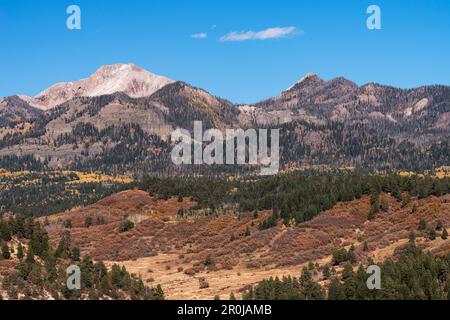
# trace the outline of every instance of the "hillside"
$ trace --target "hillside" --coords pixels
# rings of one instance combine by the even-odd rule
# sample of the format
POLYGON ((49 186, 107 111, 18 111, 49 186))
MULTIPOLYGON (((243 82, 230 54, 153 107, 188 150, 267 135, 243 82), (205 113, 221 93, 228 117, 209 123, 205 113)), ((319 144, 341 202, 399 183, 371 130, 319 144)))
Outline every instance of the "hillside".
POLYGON ((33 107, 27 103, 17 96, 10 97, 6 97, 0 101, 0 128, 2 129, 0 132, 0 138, 5 134, 4 131, 8 132, 8 127, 13 128, 15 124, 25 123, 29 122, 37 117, 42 114, 42 111, 33 107))
POLYGON ((151 284, 161 284, 168 299, 211 298, 217 294, 225 298, 232 292, 237 293, 251 285, 271 276, 299 275, 301 268, 311 262, 332 266, 332 255, 337 249, 355 247, 356 264, 365 264, 370 257, 378 263, 397 255, 408 242, 411 230, 415 232, 418 247, 435 255, 445 255, 448 251, 450 240, 442 240, 438 235, 436 240, 429 240, 427 230, 419 230, 420 220, 424 219, 429 226, 436 226, 439 219, 447 229, 450 225, 450 195, 438 197, 432 196, 423 199, 413 198, 406 206, 387 194, 380 195, 385 208, 372 220, 367 219, 371 206, 370 196, 364 196, 360 199, 339 203, 311 220, 294 226, 284 226, 281 221, 274 227, 260 231, 257 226, 272 214, 268 211, 242 213, 238 216, 231 212, 211 217, 200 212, 183 217, 179 216, 179 209, 187 209, 196 204, 187 199, 170 198, 166 200, 153 197, 141 191, 126 191, 104 199, 94 205, 49 217, 46 223, 51 243, 58 243, 66 222, 70 218, 72 239, 81 249, 82 254, 90 254, 94 259, 108 260, 107 265, 119 263, 151 284), (123 233, 118 230, 124 219, 135 222, 135 227, 123 233), (204 277, 210 287, 201 289, 198 281, 204 277), (91 217, 94 226, 85 227, 86 217, 91 217), (96 225, 97 217, 102 217, 103 224, 96 225))
MULTIPOLYGON (((251 299, 269 291, 259 291, 259 286, 282 286, 273 277, 290 282, 285 276, 298 277, 303 268, 302 279, 309 278, 312 298, 326 297, 322 290, 335 298, 352 271, 376 263, 392 273, 392 262, 411 267, 412 259, 426 270, 418 275, 410 275, 419 283, 412 283, 398 278, 379 293, 380 299, 395 296, 422 298, 443 297, 447 287, 440 277, 439 288, 429 289, 427 274, 438 277, 434 264, 443 268, 442 262, 449 258, 450 202, 450 180, 441 169, 435 175, 406 172, 399 175, 359 176, 346 173, 317 175, 293 174, 261 178, 228 180, 199 178, 193 179, 180 178, 162 179, 149 177, 138 184, 139 188, 112 193, 115 186, 127 187, 129 179, 76 172, 55 172, 48 176, 34 172, 0 172, 6 179, 5 187, 16 185, 23 188, 41 187, 42 199, 37 196, 31 200, 51 210, 58 206, 67 208, 59 213, 33 218, 5 211, 0 220, 0 294, 7 299, 157 299, 212 299, 216 294, 226 299, 232 293, 239 298, 251 299), (71 264, 80 265, 84 273, 82 290, 69 291, 64 288, 64 268, 71 264), (48 205, 43 185, 63 186, 48 205), (92 195, 75 194, 85 185, 92 195), (111 184, 112 189, 98 189, 101 184, 111 184), (410 286, 412 291, 405 291, 397 286, 410 286)), ((22 203, 21 198, 30 196, 29 191, 17 194, 12 203, 22 203)), ((352 281, 358 285, 364 278, 359 270, 352 281)), ((293 291, 286 289, 284 293, 298 298, 295 285, 293 291)), ((375 298, 364 290, 361 298, 375 298)))

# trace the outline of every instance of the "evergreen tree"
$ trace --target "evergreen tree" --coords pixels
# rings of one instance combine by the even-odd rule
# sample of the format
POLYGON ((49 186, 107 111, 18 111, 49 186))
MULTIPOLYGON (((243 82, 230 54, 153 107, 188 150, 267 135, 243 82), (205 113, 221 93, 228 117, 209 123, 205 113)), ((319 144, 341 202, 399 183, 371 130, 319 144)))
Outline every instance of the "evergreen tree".
POLYGON ((387 199, 383 198, 382 198, 380 206, 380 209, 384 212, 388 212, 389 210, 389 203, 387 199))
POLYGON ((35 263, 33 250, 31 246, 29 246, 27 252, 26 259, 26 263, 31 264, 35 263))
POLYGON ((210 255, 209 255, 205 258, 204 265, 206 266, 210 266, 214 265, 214 260, 212 256, 210 255))
POLYGON ((2 254, 2 258, 7 260, 11 258, 11 254, 7 243, 5 242, 4 241, 1 248, 2 254))
POLYGON ((325 265, 323 269, 323 276, 324 280, 330 279, 329 278, 331 275, 330 269, 328 265, 325 265))
POLYGON ((328 299, 331 300, 345 300, 346 298, 345 291, 343 286, 341 282, 336 278, 334 278, 331 282, 328 289, 328 299))
MULTIPOLYGON (((409 193, 405 195, 402 198, 402 202, 401 207, 404 208, 411 202, 411 196, 409 193)), ((414 209, 415 210, 413 207, 413 213, 415 212, 414 209)), ((416 204, 415 205, 416 207, 416 204)))
POLYGON ((444 229, 442 233, 441 237, 443 240, 447 240, 448 236, 448 233, 446 229, 444 229))
POLYGON ((63 224, 64 224, 64 228, 69 229, 73 228, 72 227, 72 220, 70 219, 66 219, 63 224))
POLYGON ((303 299, 308 300, 319 300, 324 299, 324 294, 323 290, 320 285, 319 285, 315 282, 312 280, 312 276, 310 272, 307 268, 304 268, 301 275, 300 279, 301 295, 303 299))
POLYGON ((97 216, 96 220, 96 224, 99 225, 105 225, 106 223, 105 218, 102 216, 97 216))
POLYGON ((73 247, 71 251, 71 255, 70 257, 72 261, 80 261, 80 251, 79 247, 74 247, 74 249, 73 247))
POLYGON ((354 245, 351 245, 351 246, 348 252, 348 256, 347 258, 349 262, 353 264, 357 262, 356 261, 355 249, 354 245))
POLYGON ((427 226, 427 224, 425 220, 423 219, 421 219, 419 223, 418 229, 422 231, 425 230, 426 230, 427 226))
POLYGON ((23 247, 21 243, 19 243, 17 251, 17 258, 20 260, 22 260, 24 256, 24 254, 23 247))
POLYGON ((436 238, 436 231, 432 228, 431 227, 428 233, 428 236, 430 240, 435 240, 436 238))
POLYGON ((57 248, 54 254, 56 258, 67 258, 70 256, 71 236, 70 232, 66 230, 67 231, 64 231, 57 248))
POLYGON ((123 221, 119 227, 119 232, 124 233, 122 232, 127 232, 133 229, 134 227, 135 226, 133 222, 127 219, 123 221))
POLYGON ((380 210, 380 195, 378 191, 374 190, 372 190, 371 193, 371 212, 375 214, 379 212, 380 210))
POLYGON ((6 241, 10 241, 11 239, 11 229, 9 224, 1 219, 0 220, 0 242, 1 240, 6 241))
POLYGON ((411 230, 409 234, 409 242, 412 244, 414 244, 416 239, 416 236, 413 230, 411 230))
POLYGON ((93 224, 93 220, 91 216, 86 216, 85 219, 84 224, 85 228, 88 228, 92 226, 93 224))
POLYGON ((369 250, 369 249, 368 245, 366 241, 364 241, 363 246, 363 250, 364 252, 368 252, 369 250))

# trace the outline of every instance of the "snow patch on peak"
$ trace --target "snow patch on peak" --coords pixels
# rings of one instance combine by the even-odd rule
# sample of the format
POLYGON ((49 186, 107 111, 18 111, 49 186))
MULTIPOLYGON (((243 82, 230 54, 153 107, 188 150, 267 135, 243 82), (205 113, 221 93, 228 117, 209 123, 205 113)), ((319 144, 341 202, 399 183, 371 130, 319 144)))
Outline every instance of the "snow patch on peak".
POLYGON ((165 77, 154 74, 133 64, 129 64, 117 63, 119 64, 106 65, 102 66, 93 74, 87 78, 73 82, 59 83, 43 91, 35 97, 30 99, 30 104, 44 110, 52 108, 75 97, 84 96, 92 97, 111 94, 118 92, 122 92, 134 98, 149 96, 163 87, 174 82, 174 81, 165 77))
POLYGON ((316 73, 311 72, 309 73, 308 73, 303 77, 287 89, 283 92, 285 92, 292 90, 295 86, 304 82, 309 79, 315 79, 320 80, 320 79, 316 73))
POLYGON ((113 75, 119 72, 135 71, 137 72, 141 71, 145 71, 145 70, 133 64, 127 64, 120 63, 116 64, 106 65, 100 67, 94 74, 109 74, 113 75))
POLYGON ((316 74, 312 72, 308 73, 297 82, 299 83, 304 82, 306 80, 310 78, 314 78, 318 77, 317 74, 316 74))

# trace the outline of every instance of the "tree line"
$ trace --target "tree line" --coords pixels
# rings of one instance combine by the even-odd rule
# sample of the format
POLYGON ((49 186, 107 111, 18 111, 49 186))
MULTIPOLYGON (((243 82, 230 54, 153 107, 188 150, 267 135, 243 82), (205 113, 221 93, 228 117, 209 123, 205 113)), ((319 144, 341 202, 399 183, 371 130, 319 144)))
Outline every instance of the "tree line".
POLYGON ((267 210, 272 210, 273 214, 261 225, 260 229, 272 228, 281 218, 286 225, 297 224, 310 220, 322 212, 331 208, 339 202, 356 200, 365 195, 371 195, 372 214, 367 218, 371 218, 387 205, 378 199, 382 192, 390 194, 403 204, 409 203, 412 197, 425 198, 431 195, 441 196, 450 192, 450 178, 436 179, 429 177, 414 176, 408 177, 396 175, 379 175, 331 174, 313 175, 291 174, 271 177, 257 178, 246 178, 230 181, 223 179, 193 178, 183 177, 166 179, 154 177, 145 177, 139 186, 151 194, 166 198, 174 196, 185 197, 190 197, 198 203, 197 208, 210 209, 212 214, 226 211, 225 208, 236 207, 237 213, 267 210))

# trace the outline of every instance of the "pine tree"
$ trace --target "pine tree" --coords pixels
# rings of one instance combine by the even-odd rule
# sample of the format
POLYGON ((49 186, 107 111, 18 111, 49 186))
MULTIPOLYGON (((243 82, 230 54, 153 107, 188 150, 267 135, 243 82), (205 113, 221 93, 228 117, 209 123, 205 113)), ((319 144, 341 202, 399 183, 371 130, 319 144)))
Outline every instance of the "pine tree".
POLYGON ((105 218, 102 216, 97 216, 96 220, 96 224, 99 225, 105 225, 106 223, 105 218))
POLYGON ((322 300, 324 297, 324 293, 322 287, 318 284, 312 280, 312 276, 310 272, 307 268, 303 268, 303 270, 300 279, 301 294, 303 299, 310 300, 322 300))
POLYGON ((431 227, 428 233, 428 236, 430 240, 435 240, 436 238, 436 231, 432 228, 431 227))
POLYGON ((2 251, 2 255, 3 259, 6 259, 7 260, 11 258, 11 254, 7 243, 5 242, 3 242, 1 250, 2 251))
POLYGON ((63 234, 58 245, 57 249, 56 249, 54 254, 56 258, 66 258, 70 256, 70 255, 71 235, 69 231, 65 230, 63 234))
POLYGON ((447 240, 448 236, 448 233, 446 229, 444 229, 442 233, 441 237, 443 240, 447 240))
POLYGON ((24 256, 24 254, 23 247, 21 243, 20 242, 18 247, 17 254, 17 258, 20 260, 22 260, 24 256))
POLYGON ((27 251, 26 261, 28 264, 32 264, 35 263, 33 250, 31 246, 30 245, 27 251))
POLYGON ((401 207, 404 208, 411 202, 411 196, 409 193, 407 194, 404 196, 403 195, 401 207))
POLYGON ((4 220, 0 220, 0 242, 1 240, 6 241, 10 241, 11 239, 11 229, 8 223, 3 221, 4 220))
POLYGON ((409 234, 409 242, 413 244, 415 243, 416 236, 413 230, 411 230, 409 234))
POLYGON ((421 219, 419 223, 418 229, 422 231, 425 230, 426 230, 427 226, 427 224, 425 220, 423 219, 421 219))
POLYGON ((65 220, 63 224, 64 224, 64 228, 69 229, 73 228, 72 227, 72 220, 70 219, 66 219, 68 220, 65 220))
POLYGON ((211 255, 209 255, 205 258, 204 265, 206 266, 210 266, 214 265, 214 261, 211 255))
POLYGON ((382 198, 380 207, 383 212, 388 212, 389 210, 389 203, 387 199, 383 198, 382 198))
POLYGON ((355 249, 354 245, 351 245, 350 249, 349 249, 347 258, 349 262, 353 264, 357 262, 356 261, 355 249))
POLYGON ((72 247, 71 256, 71 260, 74 261, 80 261, 80 251, 79 247, 74 247, 73 249, 72 247))
POLYGON ((111 275, 110 277, 112 286, 115 287, 119 287, 122 281, 122 271, 120 267, 118 265, 114 264, 111 269, 111 275))
POLYGON ((380 210, 380 195, 376 190, 372 190, 371 195, 371 212, 375 213, 374 214, 379 212, 380 210))
POLYGON ((85 228, 88 228, 92 226, 93 224, 93 220, 91 216, 87 216, 86 218, 85 216, 85 220, 84 224, 85 228))
POLYGON ((369 250, 369 249, 368 245, 366 241, 364 241, 363 246, 363 250, 364 252, 368 252, 369 250))
POLYGON ((119 232, 124 233, 122 232, 127 232, 131 230, 135 227, 135 224, 131 221, 127 219, 123 221, 119 227, 119 232))
POLYGON ((398 185, 399 184, 395 184, 392 189, 391 196, 396 198, 397 202, 400 202, 402 199, 402 194, 398 185))
POLYGON ((94 288, 90 288, 88 294, 88 300, 93 301, 98 300, 98 296, 96 290, 94 288))
POLYGON ((323 269, 323 277, 325 280, 329 279, 329 278, 331 275, 330 269, 328 265, 325 265, 323 269))
POLYGON ((230 295, 229 299, 230 301, 234 301, 237 300, 233 292, 231 292, 230 295))
POLYGON ((108 295, 110 293, 111 289, 111 286, 108 277, 103 277, 100 284, 100 290, 101 294, 108 295))
POLYGON ((328 300, 345 300, 346 297, 344 287, 340 281, 336 278, 334 278, 331 282, 328 289, 328 300))

